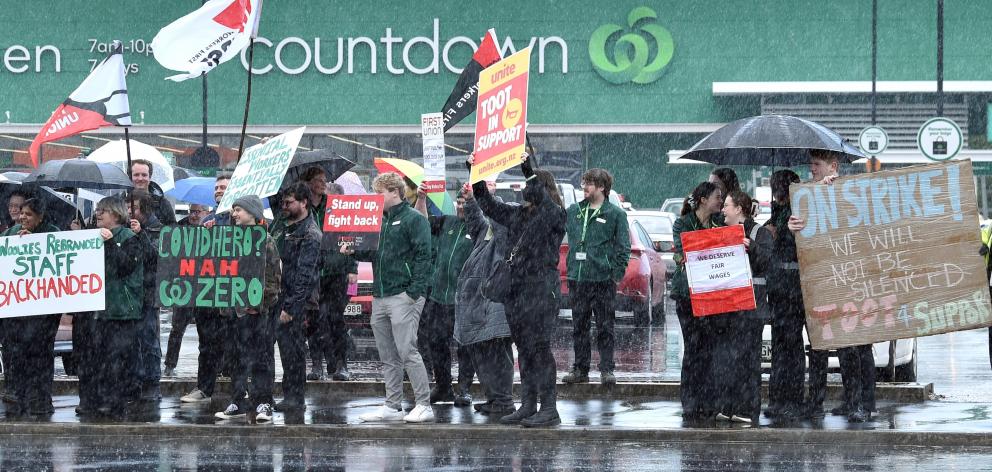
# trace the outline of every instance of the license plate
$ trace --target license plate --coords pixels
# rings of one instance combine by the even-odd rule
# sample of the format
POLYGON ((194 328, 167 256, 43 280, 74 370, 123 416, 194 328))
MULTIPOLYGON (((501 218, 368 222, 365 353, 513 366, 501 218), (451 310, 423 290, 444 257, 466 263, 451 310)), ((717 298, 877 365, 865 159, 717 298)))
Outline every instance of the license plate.
POLYGON ((772 352, 771 342, 767 341, 763 341, 761 348, 761 357, 763 362, 771 362, 772 352))
POLYGON ((350 316, 357 316, 362 314, 362 306, 359 304, 348 304, 345 309, 344 314, 350 316))

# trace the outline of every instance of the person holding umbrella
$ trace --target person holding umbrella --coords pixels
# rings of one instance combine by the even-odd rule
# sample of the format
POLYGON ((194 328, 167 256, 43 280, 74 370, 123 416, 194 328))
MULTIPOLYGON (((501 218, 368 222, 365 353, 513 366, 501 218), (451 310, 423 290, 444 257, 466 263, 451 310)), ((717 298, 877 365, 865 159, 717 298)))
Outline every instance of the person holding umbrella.
MULTIPOLYGON (((9 385, 10 392, 14 401, 7 411, 16 415, 43 416, 53 414, 52 393, 54 354, 53 346, 61 315, 56 314, 43 315, 10 318, 4 320, 4 351, 9 357, 8 370, 5 374, 5 385, 9 385)), ((59 228, 45 222, 46 210, 43 200, 31 198, 24 201, 20 206, 19 223, 2 234, 9 237, 43 233, 58 232, 59 228)))

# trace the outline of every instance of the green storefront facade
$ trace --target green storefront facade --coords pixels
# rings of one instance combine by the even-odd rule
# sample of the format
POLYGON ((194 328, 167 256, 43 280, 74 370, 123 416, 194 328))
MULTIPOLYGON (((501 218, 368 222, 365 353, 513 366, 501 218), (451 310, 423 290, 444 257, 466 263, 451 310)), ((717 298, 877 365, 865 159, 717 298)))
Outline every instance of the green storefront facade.
MULTIPOLYGON (((563 178, 575 178, 584 168, 602 166, 615 171, 617 187, 639 206, 655 206, 667 197, 684 194, 709 171, 709 167, 669 163, 669 151, 684 149, 722 123, 776 109, 808 111, 811 118, 847 113, 844 123, 856 126, 868 96, 858 86, 819 87, 821 83, 861 83, 870 80, 871 1, 766 0, 508 1, 490 4, 444 1, 373 2, 269 1, 263 7, 260 42, 255 49, 250 135, 270 134, 297 125, 308 125, 304 146, 334 148, 368 171, 372 156, 419 158, 419 116, 439 110, 486 28, 494 28, 504 54, 529 46, 533 49, 529 118, 534 144, 563 178)), ((102 0, 47 0, 31 2, 5 2, 0 12, 0 112, 0 156, 12 166, 49 113, 78 85, 112 39, 124 40, 134 136, 179 155, 199 140, 202 85, 198 79, 175 84, 163 79, 171 73, 154 62, 147 45, 159 28, 200 5, 198 0, 171 0, 150 5, 102 0)), ((968 131, 970 148, 984 148, 992 67, 987 67, 992 14, 983 2, 947 0, 945 4, 945 80, 962 86, 947 96, 968 131)), ((878 0, 878 79, 892 84, 931 83, 936 79, 936 2, 923 0, 878 0)), ((237 131, 244 109, 246 69, 237 59, 216 69, 208 77, 209 142, 219 149, 237 147, 237 131)), ((917 114, 935 101, 935 94, 896 84, 879 99, 896 116, 906 105, 917 114)), ((470 149, 473 117, 449 133, 449 155, 457 156, 470 149)), ((101 141, 79 137, 63 141, 71 146, 98 147, 101 141)), ((118 130, 105 130, 90 136, 109 138, 118 130)))

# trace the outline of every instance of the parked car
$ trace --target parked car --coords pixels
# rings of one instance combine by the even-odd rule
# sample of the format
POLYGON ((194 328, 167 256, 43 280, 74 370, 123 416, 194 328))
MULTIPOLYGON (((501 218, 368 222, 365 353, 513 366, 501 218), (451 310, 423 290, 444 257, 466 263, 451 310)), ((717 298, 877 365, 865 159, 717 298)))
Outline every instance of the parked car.
POLYGON ((685 197, 679 197, 675 198, 669 198, 664 201, 661 206, 660 211, 670 213, 675 215, 679 215, 685 200, 685 197))
MULTIPOLYGON (((661 256, 654 248, 647 231, 637 221, 629 220, 629 228, 631 243, 631 254, 624 277, 617 287, 616 307, 618 311, 633 311, 633 321, 638 326, 659 325, 664 323, 666 272, 664 262, 661 256)), ((570 308, 567 280, 567 259, 569 245, 567 235, 560 248, 559 272, 561 280, 562 308, 570 308)))
POLYGON ((346 306, 344 314, 346 325, 350 328, 370 328, 372 297, 373 271, 371 262, 358 262, 358 285, 357 295, 353 295, 346 306))
MULTIPOLYGON (((522 192, 525 186, 525 181, 503 181, 496 184, 495 195, 499 197, 505 202, 512 202, 523 203, 523 196, 522 192)), ((583 199, 583 193, 581 188, 576 188, 573 184, 566 182, 557 182, 558 189, 566 209, 575 203, 583 199)), ((610 202, 623 209, 623 204, 617 192, 611 191, 609 198, 610 202)))
POLYGON ((666 272, 666 280, 670 281, 676 268, 674 260, 673 225, 675 219, 673 214, 664 212, 656 211, 637 210, 628 212, 628 218, 637 221, 647 232, 652 242, 654 250, 661 254, 665 264, 666 272))
MULTIPOLYGON (((888 371, 890 341, 874 343, 872 347, 877 371, 876 376, 877 381, 917 382, 917 338, 895 340, 894 375, 888 371)), ((765 325, 762 335, 762 370, 771 370, 771 325, 765 325)), ((829 350, 828 371, 839 371, 839 363, 836 350, 829 350)), ((805 350, 807 354, 811 348, 805 329, 803 335, 805 350)))

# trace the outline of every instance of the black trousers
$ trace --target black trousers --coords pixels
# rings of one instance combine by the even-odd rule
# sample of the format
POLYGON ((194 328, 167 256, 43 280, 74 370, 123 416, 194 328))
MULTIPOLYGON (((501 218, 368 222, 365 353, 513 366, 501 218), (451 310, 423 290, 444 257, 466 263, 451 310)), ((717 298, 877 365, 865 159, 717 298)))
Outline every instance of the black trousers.
MULTIPOLYGON (((856 346, 841 348, 837 352, 844 388, 843 399, 844 406, 851 412, 859 408, 875 412, 875 363, 871 345, 856 346)), ((826 394, 828 355, 827 351, 811 351, 810 360, 809 383, 809 404, 814 408, 822 408, 826 394)))
POLYGON ((97 364, 96 391, 101 406, 105 406, 120 412, 128 402, 137 399, 141 383, 135 374, 140 362, 140 353, 137 348, 139 333, 143 320, 116 320, 98 319, 99 343, 94 357, 97 364))
POLYGON ((222 369, 225 358, 225 347, 234 338, 229 335, 232 321, 230 317, 220 315, 217 309, 196 309, 195 313, 198 338, 198 357, 197 388, 207 396, 213 396, 216 380, 222 369))
POLYGON ((616 285, 613 281, 583 282, 568 281, 572 310, 573 336, 573 345, 575 357, 574 368, 584 372, 589 372, 591 360, 591 321, 595 317, 597 330, 596 343, 600 358, 599 367, 600 372, 613 372, 615 367, 614 358, 615 334, 615 309, 616 285))
POLYGON ((683 412, 690 416, 702 415, 707 416, 716 413, 716 394, 713 390, 711 379, 712 374, 711 370, 713 347, 713 336, 710 331, 712 323, 706 317, 693 317, 690 299, 685 298, 676 298, 676 313, 680 323, 684 346, 684 350, 681 373, 680 396, 683 412))
POLYGON ((808 387, 806 404, 813 408, 822 408, 826 396, 828 363, 829 355, 828 351, 814 350, 809 350, 809 357, 808 387))
POLYGON ((236 332, 236 354, 237 365, 232 374, 232 402, 245 410, 253 410, 260 404, 266 403, 273 404, 274 364, 275 325, 276 317, 269 313, 267 314, 251 314, 238 317, 233 322, 236 332))
POLYGON ((4 348, 9 351, 10 358, 9 371, 4 375, 10 391, 17 399, 17 405, 22 412, 28 413, 43 414, 52 411, 52 388, 54 372, 54 354, 53 345, 57 332, 61 314, 11 318, 4 321, 4 328, 9 330, 4 348))
MULTIPOLYGON (((427 300, 420 322, 423 329, 418 329, 418 344, 425 345, 427 354, 425 362, 431 364, 427 372, 432 372, 434 381, 439 389, 449 388, 452 383, 451 367, 452 369, 451 346, 454 340, 455 305, 444 305, 432 300, 427 300)), ((457 347, 457 353, 459 364, 458 384, 461 389, 467 389, 471 384, 476 372, 472 363, 469 351, 463 347, 457 347)))
POLYGON ((194 310, 189 308, 178 308, 173 308, 171 323, 171 329, 167 344, 167 349, 164 364, 166 368, 175 369, 178 363, 178 358, 180 353, 182 341, 188 326, 194 315, 194 310))
POLYGON ((712 362, 716 370, 708 377, 716 383, 717 402, 718 410, 729 416, 734 415, 757 420, 760 414, 761 402, 761 338, 764 324, 761 320, 753 319, 739 313, 724 315, 716 315, 728 317, 722 327, 716 331, 712 362))
POLYGON ((514 280, 511 298, 504 304, 513 342, 517 347, 522 389, 522 400, 524 405, 534 405, 539 399, 543 408, 555 406, 556 400, 556 380, 557 368, 551 348, 550 339, 553 334, 558 313, 558 295, 554 284, 559 282, 556 270, 553 278, 531 278, 514 280))
POLYGON ((284 402, 289 405, 301 407, 305 404, 304 394, 306 379, 306 344, 303 329, 303 319, 299 316, 286 323, 281 323, 276 315, 276 340, 278 344, 283 371, 282 387, 284 395, 284 402))
POLYGON ((513 381, 513 356, 511 339, 503 337, 489 340, 464 346, 460 348, 465 350, 479 379, 486 396, 487 401, 500 405, 513 405, 512 391, 513 381))
MULTIPOLYGON (((327 363, 328 372, 332 373, 338 366, 346 366, 349 346, 351 339, 350 332, 345 323, 344 312, 351 297, 347 292, 348 284, 347 273, 322 279, 319 304, 319 311, 323 318, 321 325, 324 328, 321 343, 323 347, 323 355, 327 363)), ((311 358, 315 353, 311 347, 311 358)))
POLYGON ((805 363, 804 343, 802 334, 805 322, 802 300, 788 297, 776 297, 769 294, 769 303, 772 310, 772 363, 769 384, 769 407, 773 409, 788 409, 797 410, 803 403, 803 394, 805 363))
MULTIPOLYGON (((6 319, 0 319, 0 361, 3 365, 5 378, 9 378, 8 375, 11 363, 11 358, 8 345, 9 343, 8 337, 10 332, 10 329, 6 319)), ((4 390, 13 393, 9 386, 9 382, 5 382, 4 390)))
POLYGON ((73 350, 77 365, 78 389, 80 409, 92 411, 99 407, 101 402, 97 388, 100 372, 103 367, 99 365, 101 340, 100 323, 92 312, 73 313, 73 330, 72 334, 73 350))

